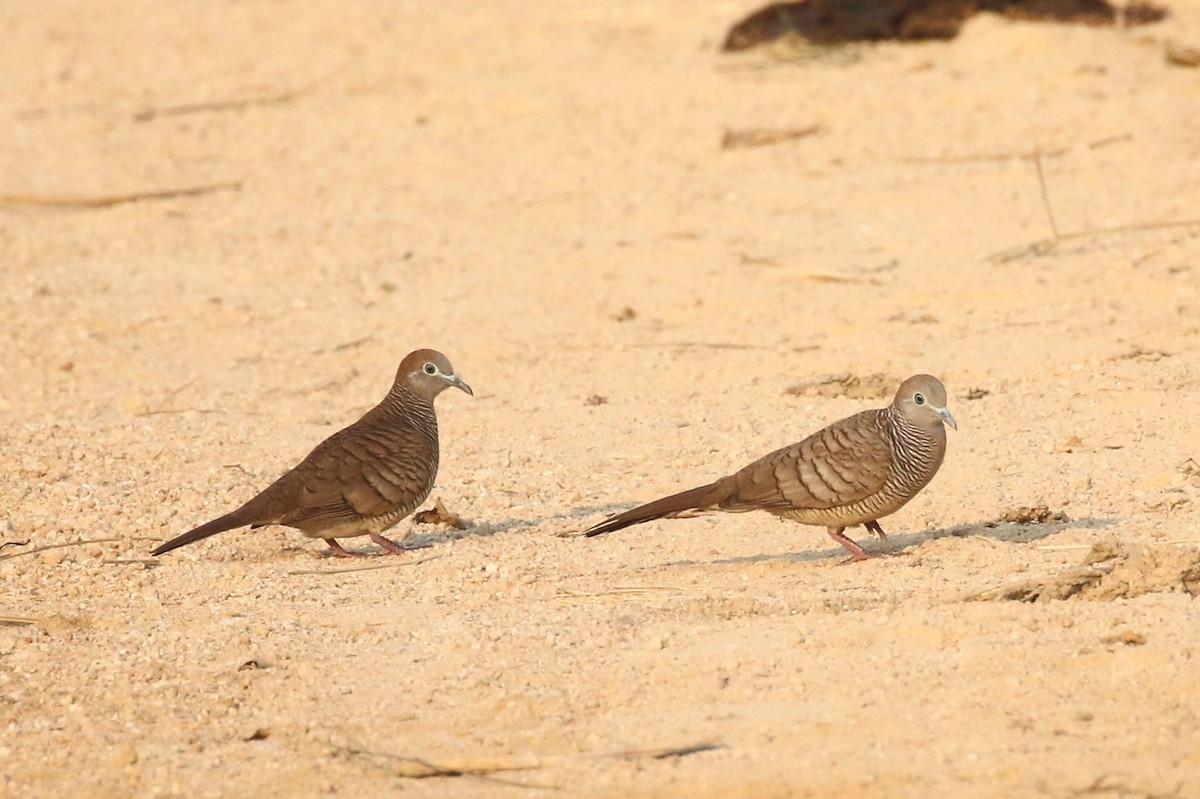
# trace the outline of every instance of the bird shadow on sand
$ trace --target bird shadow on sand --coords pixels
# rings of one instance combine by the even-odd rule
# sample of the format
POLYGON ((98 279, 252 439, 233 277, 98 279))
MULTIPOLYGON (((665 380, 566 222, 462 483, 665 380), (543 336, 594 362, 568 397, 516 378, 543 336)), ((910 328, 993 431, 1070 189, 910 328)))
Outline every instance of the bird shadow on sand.
POLYGON ((577 523, 565 526, 553 534, 557 537, 564 538, 580 537, 590 525, 580 521, 584 518, 600 514, 609 515, 615 512, 629 507, 628 503, 610 503, 603 505, 589 505, 576 507, 565 511, 536 518, 511 518, 496 522, 484 522, 474 526, 470 529, 462 532, 466 534, 490 535, 528 528, 536 528, 546 523, 560 521, 571 521, 577 523))
MULTIPOLYGON (((384 534, 405 546, 406 550, 420 552, 450 541, 478 537, 489 537, 515 530, 534 529, 551 522, 562 521, 574 521, 579 522, 565 527, 555 535, 565 539, 580 537, 588 525, 579 520, 602 513, 606 515, 628 507, 628 503, 611 503, 604 505, 591 505, 572 508, 563 512, 534 518, 515 517, 493 522, 489 521, 475 522, 468 520, 465 529, 409 522, 409 527, 396 527, 384 534)), ((385 555, 384 551, 364 538, 360 546, 347 546, 348 551, 358 556, 385 555)), ((327 550, 319 554, 327 558, 334 559, 332 553, 327 550)), ((291 548, 300 551, 305 549, 304 544, 298 544, 291 548)), ((344 539, 343 544, 352 539, 344 539)))
MULTIPOLYGON (((911 554, 907 550, 928 541, 946 538, 966 538, 977 537, 1005 543, 1026 544, 1041 540, 1068 529, 1102 529, 1115 524, 1116 519, 1086 518, 1038 523, 1026 523, 1001 520, 985 520, 949 527, 910 533, 889 534, 886 540, 881 541, 860 527, 848 529, 845 533, 872 553, 891 556, 911 554)), ((840 546, 813 550, 723 558, 704 562, 709 564, 732 565, 781 560, 794 562, 841 561, 848 554, 840 546)), ((664 565, 695 565, 698 561, 680 561, 664 565)), ((820 528, 804 528, 816 532, 820 528)))

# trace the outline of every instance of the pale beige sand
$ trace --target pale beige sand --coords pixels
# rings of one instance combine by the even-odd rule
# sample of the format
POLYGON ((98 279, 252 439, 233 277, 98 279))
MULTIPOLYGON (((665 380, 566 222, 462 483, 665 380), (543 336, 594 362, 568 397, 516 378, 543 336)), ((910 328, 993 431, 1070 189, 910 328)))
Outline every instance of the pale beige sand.
POLYGON ((508 796, 983 797, 1200 795, 1200 610, 1181 585, 1112 601, 965 602, 970 593, 1071 568, 1103 537, 1164 551, 1200 542, 1200 446, 1200 226, 1082 237, 999 264, 986 256, 1050 236, 1030 150, 1042 149, 1046 185, 1060 233, 1200 218, 1200 71, 1166 64, 1164 40, 1200 43, 1200 1, 1174 0, 1169 21, 1135 30, 1020 24, 981 16, 951 42, 868 47, 794 63, 715 52, 727 26, 756 4, 723 2, 166 3, 159 1, 9 3, 0 8, 0 195, 95 197, 233 183, 240 189, 93 209, 0 209, 1 538, 35 545, 119 538, 0 561, 0 614, 37 619, 32 626, 0 626, 0 794, 7 796, 508 796), (591 541, 570 536, 608 512, 713 478, 882 398, 786 394, 787 388, 831 372, 899 378, 920 370, 943 377, 959 424, 942 471, 923 495, 885 522, 895 556, 844 568, 825 532, 754 514, 652 523, 591 541), (341 575, 290 574, 346 566, 290 529, 230 532, 151 562, 151 546, 240 503, 384 394, 399 358, 418 345, 443 349, 477 392, 440 398, 444 463, 435 495, 474 525, 459 537, 421 527, 432 548, 384 563, 428 562, 341 575), (393 761, 349 749, 429 758, 546 757, 546 767, 501 778, 562 789, 554 793, 475 778, 399 779, 393 761), (721 151, 725 130, 821 126, 819 133, 775 146, 721 151), (702 742, 722 742, 722 750, 663 760, 596 758, 589 754, 702 742), (992 525, 1008 508, 1041 504, 1068 514, 1068 523, 992 525), (249 100, 250 105, 154 116, 173 107, 249 100))

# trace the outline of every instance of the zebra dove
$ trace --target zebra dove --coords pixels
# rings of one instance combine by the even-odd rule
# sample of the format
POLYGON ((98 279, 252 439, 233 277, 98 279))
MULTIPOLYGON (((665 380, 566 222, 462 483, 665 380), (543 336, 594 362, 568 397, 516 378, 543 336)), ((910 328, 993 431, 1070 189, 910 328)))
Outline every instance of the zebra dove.
POLYGON ((612 516, 584 532, 589 538, 655 519, 678 516, 689 511, 745 512, 759 509, 804 524, 827 526, 829 536, 852 554, 846 563, 874 557, 843 533, 847 527, 862 524, 869 531, 887 538, 877 520, 900 509, 931 481, 942 462, 946 446, 945 424, 958 429, 948 408, 945 387, 936 377, 918 374, 903 382, 889 407, 862 412, 832 424, 800 442, 778 450, 713 483, 675 494, 612 516))
POLYGON ((433 401, 447 387, 454 386, 473 396, 473 390, 456 374, 446 356, 426 348, 408 354, 399 365, 392 388, 385 398, 356 422, 324 440, 303 461, 239 508, 158 546, 152 553, 156 556, 215 534, 248 525, 254 528, 276 523, 300 529, 306 536, 325 539, 334 556, 350 556, 336 538, 365 535, 388 552, 399 553, 406 548, 381 535, 423 503, 433 487, 439 460, 438 434, 433 401))

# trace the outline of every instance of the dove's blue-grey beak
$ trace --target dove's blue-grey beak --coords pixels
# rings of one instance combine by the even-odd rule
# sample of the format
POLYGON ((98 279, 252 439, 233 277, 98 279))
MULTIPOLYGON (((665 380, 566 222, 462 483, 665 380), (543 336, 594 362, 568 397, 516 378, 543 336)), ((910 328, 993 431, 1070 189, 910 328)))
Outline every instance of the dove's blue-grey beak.
POLYGON ((935 408, 936 412, 948 426, 957 431, 957 425, 951 413, 947 407, 935 408))
POLYGON ((447 378, 447 382, 451 385, 460 389, 469 395, 474 396, 473 391, 470 386, 457 375, 453 375, 447 378))

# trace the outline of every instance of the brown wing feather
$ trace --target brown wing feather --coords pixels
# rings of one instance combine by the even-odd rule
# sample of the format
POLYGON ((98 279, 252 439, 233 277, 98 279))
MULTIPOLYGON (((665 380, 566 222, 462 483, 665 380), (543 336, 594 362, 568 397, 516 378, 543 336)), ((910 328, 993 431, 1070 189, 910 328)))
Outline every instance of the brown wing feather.
POLYGON ((387 430, 359 427, 339 432, 318 446, 308 457, 251 502, 263 502, 262 508, 279 509, 263 522, 283 524, 305 529, 357 518, 368 518, 409 511, 423 500, 432 484, 437 463, 436 439, 407 428, 387 430))
POLYGON ((770 453, 731 476, 738 488, 721 505, 721 509, 738 511, 759 509, 776 512, 800 509, 828 509, 857 502, 879 491, 887 479, 889 468, 889 447, 877 422, 877 411, 867 411, 834 424, 795 444, 770 453))

